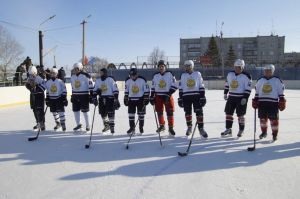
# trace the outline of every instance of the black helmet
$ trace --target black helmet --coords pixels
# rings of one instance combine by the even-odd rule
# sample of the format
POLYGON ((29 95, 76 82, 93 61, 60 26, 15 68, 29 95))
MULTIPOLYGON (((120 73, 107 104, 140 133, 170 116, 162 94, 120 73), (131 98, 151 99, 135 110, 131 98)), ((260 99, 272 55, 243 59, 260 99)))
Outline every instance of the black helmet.
POLYGON ((103 72, 104 75, 107 75, 108 72, 106 68, 103 68, 99 71, 103 72))
POLYGON ((132 76, 138 75, 137 74, 137 69, 135 68, 131 68, 129 73, 131 77, 132 76))
POLYGON ((166 66, 165 62, 163 61, 165 60, 159 60, 158 65, 158 66, 162 65, 166 66))

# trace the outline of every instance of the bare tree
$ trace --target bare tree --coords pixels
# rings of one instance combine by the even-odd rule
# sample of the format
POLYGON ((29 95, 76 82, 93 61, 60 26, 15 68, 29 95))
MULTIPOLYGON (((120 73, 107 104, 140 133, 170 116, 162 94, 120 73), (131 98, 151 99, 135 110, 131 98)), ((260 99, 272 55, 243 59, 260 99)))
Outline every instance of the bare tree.
POLYGON ((23 52, 23 47, 12 37, 10 33, 1 26, 0 27, 0 72, 4 74, 2 75, 1 75, 3 79, 6 79, 8 69, 12 69, 18 64, 16 63, 20 61, 20 57, 23 52))
POLYGON ((94 56, 89 58, 88 67, 87 65, 88 69, 88 72, 93 73, 99 73, 101 68, 107 68, 107 67, 109 63, 107 60, 102 58, 96 57, 95 58, 94 56))
POLYGON ((160 60, 164 59, 165 55, 165 52, 164 51, 159 49, 159 47, 155 47, 151 53, 150 52, 150 57, 148 58, 148 62, 151 66, 152 65, 153 68, 155 68, 159 60, 160 60))

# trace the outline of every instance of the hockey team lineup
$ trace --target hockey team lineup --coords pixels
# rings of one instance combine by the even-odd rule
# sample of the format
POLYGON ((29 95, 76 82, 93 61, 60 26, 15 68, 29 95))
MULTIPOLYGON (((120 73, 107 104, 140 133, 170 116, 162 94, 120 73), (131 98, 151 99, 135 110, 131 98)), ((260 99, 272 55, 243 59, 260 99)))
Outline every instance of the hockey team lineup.
MULTIPOLYGON (((76 62, 73 66, 73 73, 71 77, 71 83, 72 91, 70 103, 68 102, 66 84, 58 77, 58 71, 55 67, 45 74, 39 74, 35 66, 31 66, 29 71, 30 77, 25 86, 30 92, 30 106, 37 124, 32 128, 38 133, 33 137, 29 137, 27 141, 36 141, 46 128, 45 122, 45 115, 48 110, 52 113, 55 121, 54 131, 66 132, 65 108, 71 103, 76 125, 72 131, 77 132, 82 132, 84 127, 80 119, 82 112, 85 123, 85 132, 90 134, 88 144, 84 145, 86 149, 91 148, 94 122, 96 111, 101 116, 103 124, 102 134, 115 135, 115 112, 120 109, 119 89, 113 76, 109 76, 106 68, 100 69, 100 77, 94 81, 89 74, 83 71, 83 65, 76 62), (95 106, 91 107, 92 117, 90 115, 90 104, 95 106)), ((133 136, 137 135, 143 135, 146 110, 147 105, 153 106, 153 110, 160 146, 164 147, 161 134, 167 130, 171 139, 176 136, 174 118, 175 100, 173 95, 178 89, 177 105, 185 111, 186 135, 189 139, 188 146, 185 152, 178 152, 178 156, 185 156, 189 153, 195 133, 197 129, 202 140, 206 140, 209 136, 204 127, 204 117, 203 108, 206 104, 205 88, 201 73, 194 70, 194 63, 191 59, 184 62, 184 71, 177 82, 173 74, 168 70, 164 60, 160 60, 157 65, 158 71, 153 75, 152 86, 148 85, 146 79, 139 75, 137 67, 130 69, 128 77, 125 81, 125 86, 123 103, 128 109, 129 130, 126 132, 129 137, 125 148, 128 149, 133 136), (192 122, 193 112, 197 121, 192 122), (165 121, 164 111, 167 117, 165 121)), ((255 94, 253 100, 249 99, 251 92, 252 79, 250 74, 246 72, 244 60, 237 59, 232 70, 227 75, 224 88, 225 111, 225 130, 220 133, 221 138, 233 137, 232 129, 235 112, 237 116, 239 130, 235 137, 239 138, 243 136, 245 129, 245 117, 249 100, 254 110, 254 132, 253 147, 248 147, 248 151, 254 151, 256 147, 256 120, 258 116, 261 132, 257 138, 262 139, 267 138, 268 121, 269 119, 272 133, 272 142, 277 141, 279 129, 279 111, 285 111, 286 101, 284 93, 284 85, 280 78, 274 75, 275 66, 271 64, 265 66, 263 76, 257 80, 254 90, 255 94)))

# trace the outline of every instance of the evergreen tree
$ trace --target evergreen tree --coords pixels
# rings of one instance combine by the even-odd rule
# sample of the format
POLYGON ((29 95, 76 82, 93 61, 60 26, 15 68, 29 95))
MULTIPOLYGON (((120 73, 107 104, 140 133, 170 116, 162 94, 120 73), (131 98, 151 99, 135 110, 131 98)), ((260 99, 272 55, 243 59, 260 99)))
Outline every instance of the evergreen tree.
POLYGON ((205 55, 206 55, 211 57, 213 66, 221 66, 221 64, 219 52, 218 47, 216 43, 215 38, 212 36, 209 42, 207 51, 206 51, 205 55))
POLYGON ((227 54, 227 57, 225 65, 228 66, 233 67, 234 63, 235 59, 236 61, 236 56, 233 48, 231 44, 230 46, 227 54))

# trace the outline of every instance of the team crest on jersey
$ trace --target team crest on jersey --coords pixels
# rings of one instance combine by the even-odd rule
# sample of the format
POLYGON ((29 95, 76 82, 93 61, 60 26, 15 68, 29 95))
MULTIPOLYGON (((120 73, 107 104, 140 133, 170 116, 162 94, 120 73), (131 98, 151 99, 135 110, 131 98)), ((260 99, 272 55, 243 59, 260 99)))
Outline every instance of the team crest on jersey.
POLYGON ((52 93, 56 93, 57 91, 57 86, 54 84, 52 84, 50 88, 50 92, 52 93))
POLYGON ((271 85, 267 83, 268 84, 264 84, 262 88, 263 93, 268 93, 272 92, 272 85, 271 85))
POLYGON ((195 85, 195 80, 193 79, 188 79, 186 84, 189 89, 190 87, 190 89, 194 87, 195 85))
POLYGON ((166 88, 166 82, 162 79, 160 80, 158 86, 159 84, 159 88, 164 89, 162 88, 166 88))
POLYGON ((79 80, 75 80, 75 81, 74 85, 76 89, 80 88, 81 84, 81 83, 79 80))
POLYGON ((137 85, 133 85, 131 90, 132 90, 133 95, 134 94, 137 94, 139 91, 140 90, 138 86, 137 85))
POLYGON ((234 89, 238 88, 239 84, 237 80, 233 80, 232 82, 231 80, 230 86, 233 90, 234 89))
POLYGON ((101 92, 103 92, 103 93, 107 92, 108 89, 106 84, 102 84, 100 87, 101 92))

